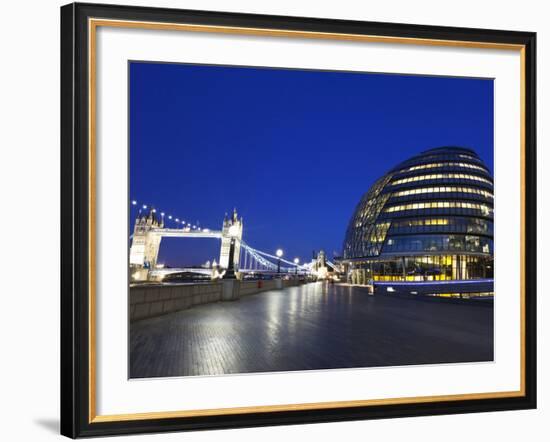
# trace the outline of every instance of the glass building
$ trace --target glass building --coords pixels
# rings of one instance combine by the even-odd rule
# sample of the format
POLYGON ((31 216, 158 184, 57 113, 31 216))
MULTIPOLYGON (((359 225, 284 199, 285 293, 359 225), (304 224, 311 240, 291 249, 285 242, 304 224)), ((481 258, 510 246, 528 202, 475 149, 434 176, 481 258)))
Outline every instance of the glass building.
POLYGON ((346 267, 349 281, 356 284, 365 284, 371 281, 456 281, 493 278, 493 180, 488 169, 473 150, 460 147, 441 147, 428 150, 401 163, 375 182, 359 201, 348 226, 343 247, 343 263, 346 267))

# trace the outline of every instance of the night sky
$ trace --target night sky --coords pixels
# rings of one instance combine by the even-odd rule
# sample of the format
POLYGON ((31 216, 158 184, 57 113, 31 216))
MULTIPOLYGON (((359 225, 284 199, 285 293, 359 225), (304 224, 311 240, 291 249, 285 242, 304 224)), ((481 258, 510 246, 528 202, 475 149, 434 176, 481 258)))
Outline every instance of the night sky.
MULTIPOLYGON (((271 253, 282 247, 287 259, 310 260, 313 250, 325 249, 329 257, 340 254, 346 228, 356 204, 374 181, 398 163, 426 149, 446 145, 472 147, 493 171, 493 80, 275 69, 130 62, 130 199, 208 228, 219 230, 225 213, 236 207, 244 219, 244 240, 253 247, 271 253)), ((219 239, 162 239, 158 262, 173 266, 188 266, 219 258, 219 239)), ((132 206, 130 216, 131 230, 138 210, 132 206)))

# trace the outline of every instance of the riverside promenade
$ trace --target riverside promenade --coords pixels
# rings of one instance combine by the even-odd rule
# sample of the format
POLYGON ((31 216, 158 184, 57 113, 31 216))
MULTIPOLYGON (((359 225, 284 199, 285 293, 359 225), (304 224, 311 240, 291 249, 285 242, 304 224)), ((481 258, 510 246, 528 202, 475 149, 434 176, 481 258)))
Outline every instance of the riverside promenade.
POLYGON ((433 302, 414 299, 402 299, 383 295, 369 296, 364 288, 318 282, 250 295, 233 302, 217 302, 194 306, 186 310, 131 322, 130 327, 130 378, 210 375, 324 369, 489 361, 493 360, 493 306, 473 301, 461 304, 446 302, 433 302))

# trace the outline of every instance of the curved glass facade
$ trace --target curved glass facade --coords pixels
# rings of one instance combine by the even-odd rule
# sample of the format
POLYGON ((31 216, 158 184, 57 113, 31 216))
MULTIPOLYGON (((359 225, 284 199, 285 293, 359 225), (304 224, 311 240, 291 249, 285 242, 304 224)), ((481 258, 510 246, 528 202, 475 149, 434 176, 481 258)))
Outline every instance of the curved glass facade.
POLYGON ((343 245, 343 261, 348 269, 348 277, 352 283, 366 283, 370 281, 420 281, 465 280, 493 277, 493 179, 488 169, 473 150, 460 147, 441 147, 428 150, 399 164, 376 182, 362 197, 350 220, 343 245))

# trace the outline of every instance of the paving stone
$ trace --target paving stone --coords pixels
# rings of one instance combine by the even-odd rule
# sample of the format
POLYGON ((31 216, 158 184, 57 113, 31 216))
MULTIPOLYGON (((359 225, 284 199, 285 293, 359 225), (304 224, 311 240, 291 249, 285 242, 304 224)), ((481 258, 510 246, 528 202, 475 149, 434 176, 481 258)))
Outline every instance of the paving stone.
POLYGON ((130 323, 130 372, 131 378, 202 375, 385 366, 489 361, 493 360, 493 306, 472 303, 459 304, 403 299, 380 295, 368 296, 363 288, 315 283, 251 295, 234 302, 219 302, 196 306, 174 313, 130 323))

